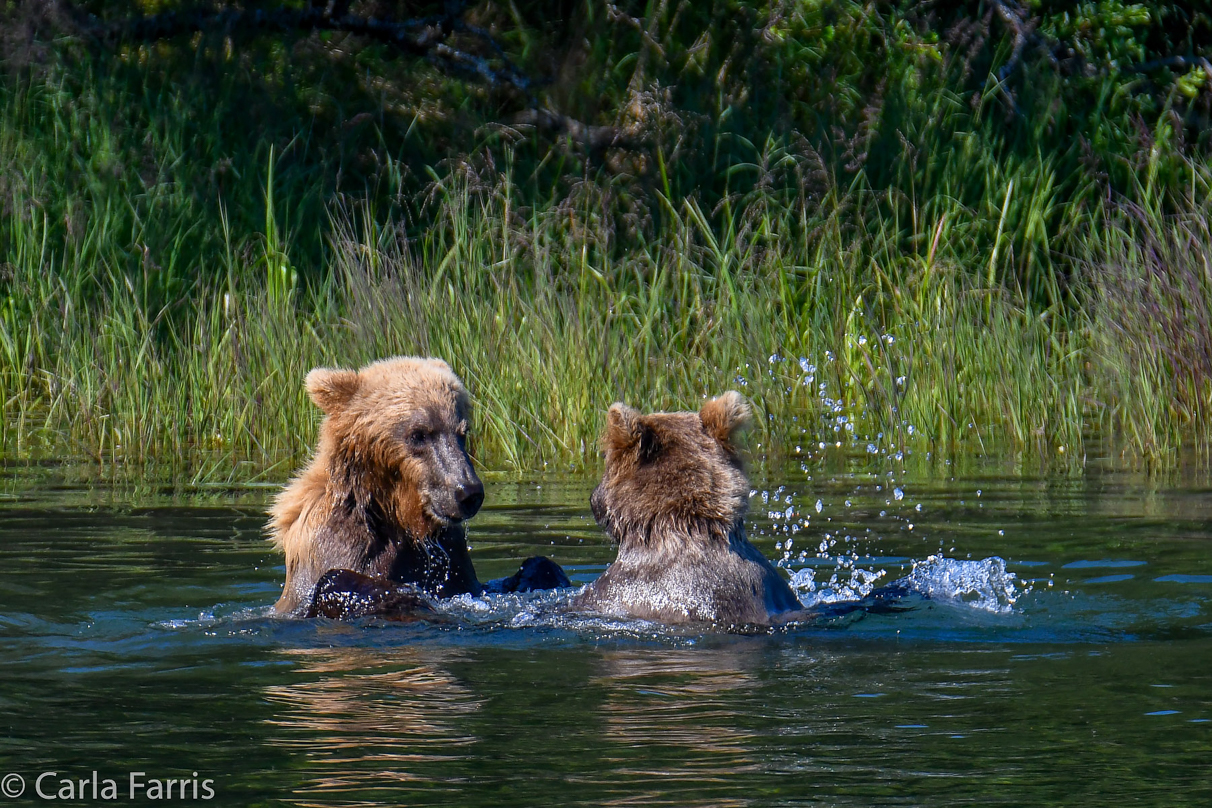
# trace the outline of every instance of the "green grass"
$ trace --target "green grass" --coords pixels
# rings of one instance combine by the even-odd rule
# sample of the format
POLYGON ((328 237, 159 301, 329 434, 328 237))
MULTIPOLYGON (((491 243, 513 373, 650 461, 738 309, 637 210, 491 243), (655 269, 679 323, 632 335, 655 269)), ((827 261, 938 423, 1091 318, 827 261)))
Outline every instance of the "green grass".
POLYGON ((1006 453, 1081 458, 1090 438, 1108 439, 1127 456, 1165 465, 1210 442, 1211 237, 1201 211, 1207 204, 1208 168, 1192 165, 1198 187, 1186 213, 1107 205, 1066 224, 1074 274, 1056 294, 1066 300, 1040 309, 1002 280, 1004 239, 986 251, 968 233, 988 224, 990 213, 936 199, 906 212, 860 184, 830 190, 812 207, 760 196, 712 218, 692 202, 668 206, 656 237, 621 248, 593 193, 519 211, 509 174, 475 191, 457 178, 434 184, 433 225, 412 241, 355 206, 333 208, 330 272, 322 282, 299 284, 272 213, 255 252, 235 250, 230 232, 216 271, 175 304, 150 308, 130 274, 104 265, 85 268, 85 254, 107 224, 93 217, 79 241, 54 244, 38 216, 10 218, 11 250, 0 324, 4 456, 71 456, 141 468, 152 465, 200 480, 281 479, 307 455, 319 416, 301 392, 304 374, 318 364, 353 366, 394 353, 445 357, 467 382, 476 402, 474 453, 488 469, 593 467, 605 408, 618 399, 646 409, 695 407, 707 395, 738 387, 759 413, 751 445, 756 452, 809 456, 870 444, 880 453, 1006 453))
POLYGON ((750 444, 758 455, 806 457, 872 447, 880 457, 1006 454, 1079 465, 1092 441, 1128 460, 1163 467, 1206 456, 1212 440, 1212 240, 1208 215, 1212 165, 1171 147, 1159 122, 1151 150, 1127 157, 1101 152, 1085 174, 1074 157, 999 142, 1002 123, 944 90, 913 95, 915 107, 897 112, 904 145, 870 155, 879 168, 843 170, 795 138, 718 136, 730 156, 706 182, 723 193, 678 192, 662 169, 643 180, 601 171, 577 178, 552 169, 562 151, 522 168, 499 141, 435 169, 424 186, 381 150, 378 188, 347 196, 335 191, 346 158, 313 157, 302 119, 283 119, 279 132, 244 131, 230 123, 244 90, 221 77, 205 96, 139 75, 90 76, 54 70, 0 87, 0 458, 77 458, 196 481, 280 480, 303 461, 314 440, 318 415, 302 393, 302 379, 316 365, 356 366, 390 354, 443 356, 465 378, 477 404, 473 451, 487 469, 592 468, 605 409, 617 399, 645 409, 696 407, 705 396, 740 388, 760 414, 750 444), (1098 166, 1128 180, 1114 186, 1098 166))

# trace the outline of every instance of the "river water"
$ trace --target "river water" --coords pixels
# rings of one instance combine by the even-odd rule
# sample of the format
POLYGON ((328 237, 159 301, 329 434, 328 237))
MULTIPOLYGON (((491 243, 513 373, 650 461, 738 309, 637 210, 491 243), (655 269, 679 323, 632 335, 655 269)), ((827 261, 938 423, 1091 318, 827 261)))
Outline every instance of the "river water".
MULTIPOLYGON (((907 579, 911 591, 896 614, 859 614, 767 634, 715 634, 551 616, 562 595, 462 599, 438 623, 283 621, 266 615, 285 578, 282 563, 262 535, 271 490, 129 490, 77 484, 56 467, 7 467, 0 476, 0 775, 17 774, 26 785, 16 804, 41 803, 38 791, 78 804, 145 803, 151 781, 179 780, 172 801, 233 805, 671 805, 1127 805, 1212 805, 1212 487, 1203 476, 1158 480, 1116 471, 1037 477, 990 465, 951 478, 945 468, 921 476, 852 470, 755 472, 749 530, 758 547, 785 565, 807 603, 846 600, 880 584, 907 579), (114 781, 115 799, 104 799, 105 780, 114 781)), ((588 513, 589 480, 489 478, 486 506, 470 525, 473 556, 482 580, 510 574, 523 557, 545 553, 563 564, 576 582, 592 581, 614 554, 588 513)))

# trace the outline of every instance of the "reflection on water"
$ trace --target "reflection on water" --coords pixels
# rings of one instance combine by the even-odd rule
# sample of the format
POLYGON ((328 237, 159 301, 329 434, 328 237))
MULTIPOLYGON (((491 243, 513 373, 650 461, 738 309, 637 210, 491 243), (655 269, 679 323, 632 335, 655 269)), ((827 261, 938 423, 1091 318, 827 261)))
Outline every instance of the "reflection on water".
MULTIPOLYGON (((449 606, 458 619, 439 625, 338 624, 266 618, 284 577, 281 561, 263 538, 265 492, 184 500, 171 491, 127 494, 62 486, 49 472, 28 469, 0 480, 0 697, 7 732, 0 734, 0 772, 122 778, 127 771, 214 778, 219 804, 327 806, 744 805, 1212 805, 1212 490, 1203 479, 1161 486, 1128 474, 1033 480, 1007 475, 889 480, 885 471, 779 476, 754 490, 750 533, 761 550, 797 575, 804 592, 823 600, 847 588, 910 577, 922 593, 907 610, 756 636, 713 635, 558 616, 558 595, 469 601, 449 606)), ((584 582, 600 572, 615 554, 588 514, 589 481, 522 480, 490 485, 490 503, 471 524, 473 556, 483 579, 509 574, 528 555, 549 554, 584 582)))
MULTIPOLYGON (((590 683, 603 691, 602 714, 603 740, 613 745, 610 770, 628 779, 627 795, 603 802, 608 805, 659 804, 670 789, 706 790, 724 780, 760 770, 762 763, 753 750, 755 736, 740 710, 753 696, 757 683, 755 673, 747 669, 745 654, 735 650, 685 650, 623 649, 605 652, 590 683)), ((682 805, 740 806, 748 801, 711 792, 698 799, 687 798, 682 805)))
POLYGON ((324 795, 354 792, 367 787, 383 787, 393 781, 423 783, 433 778, 419 774, 416 764, 465 757, 476 737, 468 732, 466 716, 480 709, 483 702, 446 670, 445 663, 457 656, 457 652, 412 649, 322 648, 291 648, 278 651, 291 662, 299 682, 266 687, 266 698, 280 709, 267 723, 276 729, 268 739, 271 744, 300 752, 307 757, 306 778, 295 790, 308 805, 325 805, 324 795))

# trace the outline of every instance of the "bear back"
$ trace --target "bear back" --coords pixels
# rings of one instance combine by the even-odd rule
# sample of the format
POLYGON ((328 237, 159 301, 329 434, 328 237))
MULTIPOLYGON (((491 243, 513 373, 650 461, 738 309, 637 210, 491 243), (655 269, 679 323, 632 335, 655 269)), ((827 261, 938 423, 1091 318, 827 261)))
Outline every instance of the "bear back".
POLYGON ((802 607, 779 572, 745 537, 744 520, 750 491, 736 439, 751 419, 750 406, 738 392, 730 391, 705 403, 700 411, 643 414, 619 402, 609 408, 603 442, 605 465, 603 477, 590 499, 595 519, 620 547, 615 562, 574 600, 574 608, 617 616, 671 623, 703 622, 728 625, 765 624, 802 607))

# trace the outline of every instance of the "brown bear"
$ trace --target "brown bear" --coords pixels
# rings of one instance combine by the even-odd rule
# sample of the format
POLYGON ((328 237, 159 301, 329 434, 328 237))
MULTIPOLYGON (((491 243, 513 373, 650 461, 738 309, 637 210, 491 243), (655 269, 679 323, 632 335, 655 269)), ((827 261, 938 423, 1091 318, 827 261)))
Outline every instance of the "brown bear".
POLYGON ((318 446, 310 465, 275 499, 269 529, 273 541, 286 554, 286 583, 275 608, 279 614, 307 615, 317 583, 329 570, 345 570, 396 584, 412 584, 428 595, 444 597, 481 591, 468 551, 463 522, 478 513, 485 492, 465 449, 469 412, 468 393, 446 362, 436 359, 400 357, 378 361, 357 371, 316 368, 305 378, 308 396, 324 413, 318 446))
POLYGON ((590 497, 595 519, 619 546, 617 558, 603 574, 574 598, 571 609, 625 618, 637 618, 671 624, 706 623, 726 626, 767 625, 792 619, 803 607, 777 569, 745 538, 744 519, 749 497, 749 486, 734 439, 751 418, 750 407, 740 394, 730 391, 705 403, 700 412, 642 414, 620 403, 610 406, 604 438, 605 476, 590 497))

